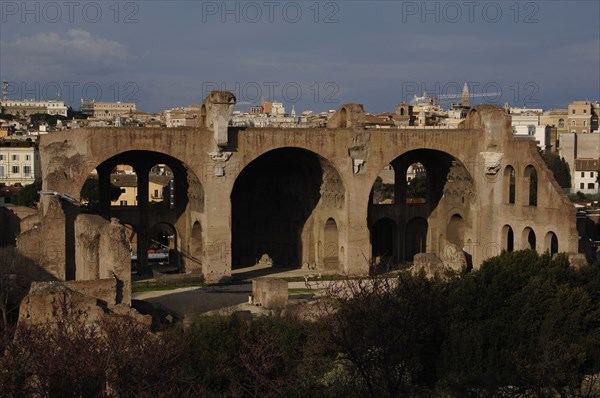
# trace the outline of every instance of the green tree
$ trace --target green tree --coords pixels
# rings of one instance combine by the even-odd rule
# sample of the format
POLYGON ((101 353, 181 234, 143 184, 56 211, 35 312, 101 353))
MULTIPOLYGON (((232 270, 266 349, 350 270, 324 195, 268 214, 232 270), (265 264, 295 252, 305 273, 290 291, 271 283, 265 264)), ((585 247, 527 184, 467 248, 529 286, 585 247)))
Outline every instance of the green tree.
MULTIPOLYGON (((89 177, 84 183, 80 192, 80 201, 85 204, 85 206, 92 210, 97 210, 99 205, 99 182, 97 178, 89 177)), ((110 186, 110 201, 116 201, 120 197, 121 191, 119 187, 111 183, 110 186)))
POLYGON ((373 278, 366 280, 349 280, 329 289, 328 294, 335 299, 324 311, 328 313, 319 327, 329 331, 326 338, 328 344, 339 353, 339 364, 347 369, 348 379, 353 380, 355 396, 387 397, 410 396, 427 392, 437 381, 436 362, 442 338, 442 322, 445 309, 440 281, 430 281, 422 274, 415 276, 405 271, 395 278, 373 278))
POLYGON ((380 176, 378 176, 373 186, 373 203, 378 204, 386 200, 395 200, 395 188, 394 184, 385 184, 380 176))
POLYGON ((43 123, 45 123, 51 126, 55 126, 57 122, 57 120, 66 120, 67 118, 63 116, 59 115, 52 115, 45 113, 35 113, 30 116, 30 121, 32 125, 38 126, 43 123))
POLYGON ((0 119, 8 120, 10 121, 14 119, 15 118, 14 115, 5 113, 6 112, 6 108, 4 107, 0 107, 0 119))
POLYGON ((543 153, 542 157, 550 170, 551 170, 556 180, 562 188, 571 188, 571 179, 569 166, 567 162, 556 153, 543 153))
POLYGON ((426 198, 427 192, 427 175, 418 175, 412 179, 407 185, 406 191, 406 195, 407 199, 422 199, 426 198))
POLYGON ((12 202, 17 205, 21 206, 25 206, 34 207, 39 201, 40 197, 39 192, 42 188, 42 181, 38 179, 33 182, 32 184, 26 185, 19 190, 12 198, 12 202))
POLYGON ((500 394, 509 390, 516 394, 550 397, 586 396, 580 389, 586 375, 596 374, 600 368, 600 307, 598 303, 600 271, 589 266, 579 271, 570 268, 565 255, 553 259, 548 255, 541 256, 532 251, 503 252, 500 256, 487 260, 478 271, 451 282, 449 299, 450 318, 447 338, 444 343, 441 365, 444 382, 456 396, 468 396, 481 389, 492 394, 500 394))

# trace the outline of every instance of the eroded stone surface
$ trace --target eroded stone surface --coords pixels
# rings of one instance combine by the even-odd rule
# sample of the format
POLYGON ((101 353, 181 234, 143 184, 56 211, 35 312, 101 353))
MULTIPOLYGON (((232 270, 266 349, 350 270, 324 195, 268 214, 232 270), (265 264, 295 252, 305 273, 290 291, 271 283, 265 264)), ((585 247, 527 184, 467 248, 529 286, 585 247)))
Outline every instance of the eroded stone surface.
POLYGON ((110 223, 105 224, 100 231, 99 250, 99 270, 100 278, 116 278, 117 282, 117 303, 122 304, 131 304, 131 259, 130 255, 129 244, 125 234, 125 229, 117 220, 113 218, 110 223))
MULTIPOLYGON (((475 269, 486 259, 506 248, 506 227, 511 227, 514 249, 526 247, 527 240, 522 233, 529 228, 535 232, 538 252, 545 252, 545 237, 551 232, 556 235, 559 251, 577 252, 577 235, 573 208, 539 155, 534 141, 513 139, 508 115, 499 107, 484 105, 471 108, 466 120, 455 130, 420 128, 367 129, 365 108, 358 104, 346 104, 332 115, 326 128, 301 129, 259 128, 234 129, 225 125, 235 98, 231 93, 218 92, 208 97, 199 108, 197 128, 163 129, 120 128, 116 129, 89 128, 54 133, 41 137, 40 149, 45 188, 77 197, 90 171, 111 159, 135 160, 147 156, 142 165, 151 166, 159 155, 175 169, 185 201, 177 204, 176 212, 161 220, 159 213, 151 222, 166 221, 175 228, 183 271, 200 270, 209 282, 224 280, 231 276, 232 265, 254 265, 264 252, 277 263, 316 266, 318 270, 335 263, 340 273, 367 274, 373 252, 374 225, 381 219, 390 218, 389 233, 394 246, 390 252, 377 254, 400 261, 411 261, 417 252, 431 252, 441 258, 451 242, 455 252, 463 254, 452 267, 458 270, 471 260, 475 269), (408 206, 403 197, 386 207, 370 204, 370 193, 378 174, 391 163, 406 167, 413 161, 430 162, 431 175, 434 179, 429 202, 408 206), (235 191, 247 172, 262 159, 268 159, 260 173, 269 177, 279 172, 277 189, 270 187, 267 178, 254 197, 247 192, 235 197, 235 191), (538 174, 537 205, 529 205, 525 168, 532 165, 538 174), (516 203, 508 203, 505 172, 509 166, 514 168, 516 177, 516 203), (247 214, 263 206, 265 211, 255 220, 250 218, 236 236, 235 229, 247 214), (418 218, 424 227, 423 237, 408 227, 418 218), (247 202, 250 210, 233 211, 247 202), (125 157, 129 153, 136 153, 136 159, 125 157), (285 203, 285 211, 276 208, 285 203), (264 205, 272 199, 275 205, 264 205)), ((65 215, 57 198, 44 198, 40 221, 18 238, 17 246, 36 255, 44 253, 47 269, 63 280, 66 274, 65 255, 70 250, 65 240, 65 215), (45 255, 49 248, 58 247, 56 255, 45 255)), ((117 277, 125 286, 129 251, 121 233, 113 226, 100 229, 98 262, 99 278, 117 277)), ((88 219, 78 228, 81 249, 94 246, 97 237, 88 219)), ((81 275, 82 269, 94 269, 95 258, 74 260, 77 278, 93 277, 93 273, 81 275)), ((400 166, 397 181, 404 179, 400 166)), ((250 188, 255 179, 247 178, 250 188)))
POLYGON ((274 309, 283 308, 286 306, 288 299, 288 282, 285 280, 277 278, 257 278, 252 281, 252 291, 253 303, 256 305, 260 305, 267 309, 274 309))
POLYGON ((419 273, 422 269, 427 277, 431 278, 437 275, 442 276, 448 269, 437 255, 433 253, 420 253, 415 255, 414 262, 412 270, 415 273, 419 273))

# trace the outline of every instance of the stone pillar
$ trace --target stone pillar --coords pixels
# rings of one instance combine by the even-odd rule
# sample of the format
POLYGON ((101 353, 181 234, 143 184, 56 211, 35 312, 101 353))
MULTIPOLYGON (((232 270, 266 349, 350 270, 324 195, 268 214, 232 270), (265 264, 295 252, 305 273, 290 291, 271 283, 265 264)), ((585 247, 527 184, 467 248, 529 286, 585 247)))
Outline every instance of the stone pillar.
POLYGON ((213 282, 218 282, 230 278, 232 266, 232 258, 231 199, 230 197, 236 174, 226 174, 222 176, 209 176, 206 181, 206 188, 205 205, 207 214, 206 225, 202 226, 206 231, 205 254, 202 263, 202 270, 206 280, 213 282))
POLYGON ((81 208, 70 203, 65 200, 61 200, 61 204, 65 217, 64 226, 65 224, 65 280, 69 281, 76 280, 76 276, 75 231, 75 221, 81 208))
POLYGON ((138 195, 137 196, 137 203, 139 218, 138 233, 137 252, 138 274, 142 274, 151 273, 148 261, 148 252, 150 244, 150 230, 148 213, 149 207, 148 194, 149 196, 149 167, 136 167, 138 195))
POLYGON ((112 218, 110 223, 107 223, 102 229, 100 233, 99 254, 99 275, 101 279, 115 278, 117 282, 116 304, 131 304, 131 263, 129 245, 124 228, 116 218, 112 218))
POLYGON ((397 204, 402 204, 406 203, 406 193, 407 189, 406 176, 406 171, 401 169, 397 165, 393 167, 394 173, 394 182, 395 200, 397 204))
POLYGON ((100 215, 108 220, 110 217, 111 204, 110 181, 110 175, 112 170, 108 167, 97 167, 99 188, 99 201, 98 210, 100 215))
MULTIPOLYGON (((344 271, 350 274, 367 274, 369 271, 369 262, 372 255, 372 251, 369 236, 369 230, 367 222, 367 216, 369 204, 369 192, 371 188, 371 184, 364 182, 360 182, 348 188, 347 195, 348 217, 347 240, 344 245, 347 249, 344 258, 344 271)), ((363 179, 368 180, 365 175, 363 179)))
POLYGON ((107 222, 102 217, 95 215, 80 214, 76 219, 75 224, 75 249, 76 271, 76 280, 96 280, 100 278, 99 261, 100 231, 107 222))

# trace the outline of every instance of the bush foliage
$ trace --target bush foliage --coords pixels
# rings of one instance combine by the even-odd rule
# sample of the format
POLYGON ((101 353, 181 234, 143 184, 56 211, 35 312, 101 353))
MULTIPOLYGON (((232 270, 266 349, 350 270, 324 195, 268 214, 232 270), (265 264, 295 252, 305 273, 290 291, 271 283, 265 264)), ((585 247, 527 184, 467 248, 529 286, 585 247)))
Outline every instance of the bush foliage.
POLYGON ((148 396, 269 397, 597 397, 600 390, 600 271, 597 267, 570 268, 565 256, 539 255, 531 250, 502 254, 485 262, 479 270, 441 280, 403 272, 393 277, 342 281, 329 286, 328 298, 317 303, 310 321, 291 316, 248 318, 237 316, 203 318, 186 330, 176 326, 155 335, 126 318, 108 318, 91 328, 71 319, 62 319, 53 327, 19 327, 0 336, 0 390, 3 396, 115 396, 144 397, 148 396))

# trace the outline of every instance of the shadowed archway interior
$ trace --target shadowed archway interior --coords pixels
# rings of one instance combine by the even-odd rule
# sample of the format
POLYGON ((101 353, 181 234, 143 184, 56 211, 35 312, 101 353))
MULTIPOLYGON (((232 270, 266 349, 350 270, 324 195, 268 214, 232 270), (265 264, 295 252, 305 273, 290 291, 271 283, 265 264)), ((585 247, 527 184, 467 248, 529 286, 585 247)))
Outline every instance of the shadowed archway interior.
POLYGON ((305 225, 317 207, 325 191, 324 186, 327 185, 326 160, 314 153, 300 148, 283 148, 268 152, 251 162, 240 174, 236 181, 231 195, 232 207, 232 257, 234 267, 244 267, 254 265, 265 253, 271 258, 275 266, 298 267, 302 264, 303 245, 310 245, 314 242, 303 242, 302 235, 305 225))
POLYGON ((394 173, 386 179, 376 180, 372 190, 368 211, 370 233, 373 259, 387 257, 395 262, 412 262, 416 254, 440 250, 439 256, 447 244, 455 244, 462 249, 467 238, 467 232, 472 230, 473 219, 472 215, 477 206, 477 196, 473 178, 461 162, 448 153, 429 149, 418 149, 403 154, 394 159, 383 172, 394 173), (383 186, 385 192, 393 193, 393 199, 384 201, 374 200, 378 189, 382 190, 383 186), (444 238, 434 238, 430 231, 441 232, 444 238))

